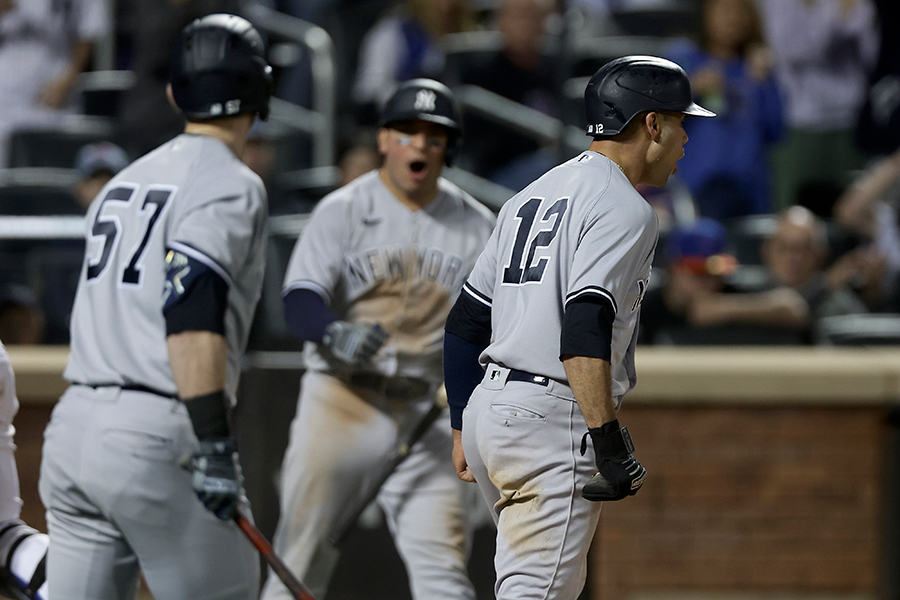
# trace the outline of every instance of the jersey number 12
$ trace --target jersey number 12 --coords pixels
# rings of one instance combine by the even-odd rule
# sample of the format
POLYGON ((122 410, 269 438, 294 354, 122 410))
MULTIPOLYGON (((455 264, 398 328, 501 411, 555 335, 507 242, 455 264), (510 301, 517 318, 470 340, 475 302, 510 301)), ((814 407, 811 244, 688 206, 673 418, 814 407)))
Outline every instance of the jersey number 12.
POLYGON ((516 215, 519 223, 511 254, 510 261, 503 271, 503 283, 516 285, 532 282, 541 282, 548 260, 545 256, 538 260, 537 264, 533 264, 535 254, 538 248, 548 247, 558 234, 562 219, 567 209, 568 197, 564 197, 557 200, 543 215, 540 221, 542 225, 547 224, 555 216, 552 226, 548 229, 540 229, 531 237, 531 229, 543 201, 543 198, 531 198, 520 207, 516 215), (528 246, 528 252, 523 261, 526 246, 528 246))

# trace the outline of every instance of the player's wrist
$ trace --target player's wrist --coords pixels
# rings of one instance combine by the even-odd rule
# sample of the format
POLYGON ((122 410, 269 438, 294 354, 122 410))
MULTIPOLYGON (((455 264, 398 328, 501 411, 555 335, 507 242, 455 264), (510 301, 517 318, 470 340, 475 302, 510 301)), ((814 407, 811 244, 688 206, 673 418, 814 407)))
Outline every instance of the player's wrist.
POLYGON ((228 419, 228 404, 224 389, 210 393, 183 399, 195 433, 199 441, 210 440, 218 440, 230 438, 231 434, 228 419))
MULTIPOLYGON (((621 427, 617 418, 598 427, 588 429, 588 434, 591 438, 596 458, 624 457, 634 452, 634 445, 626 427, 621 427)), ((586 445, 586 435, 582 442, 582 447, 586 445)))

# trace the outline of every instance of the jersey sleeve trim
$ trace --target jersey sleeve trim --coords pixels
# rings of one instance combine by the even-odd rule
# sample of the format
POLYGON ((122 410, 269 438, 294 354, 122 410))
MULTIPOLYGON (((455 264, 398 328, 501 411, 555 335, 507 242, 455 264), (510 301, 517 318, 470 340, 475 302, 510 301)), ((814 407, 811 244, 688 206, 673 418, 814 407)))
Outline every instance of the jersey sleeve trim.
POLYGON ((488 297, 480 292, 471 287, 467 281, 463 286, 463 291, 464 291, 475 300, 488 307, 492 307, 492 300, 488 297))
POLYGON ((175 241, 171 241, 167 244, 170 249, 175 250, 203 264, 208 267, 223 279, 227 283, 230 288, 233 284, 232 279, 227 271, 216 261, 199 250, 181 242, 175 241))
POLYGON ((298 281, 285 287, 282 292, 282 298, 286 297, 291 292, 295 290, 305 289, 313 291, 321 297, 326 303, 330 303, 332 299, 330 293, 320 285, 310 281, 298 281))
POLYGON ((610 305, 614 314, 618 312, 617 304, 612 294, 607 290, 598 286, 587 286, 585 287, 570 293, 566 297, 566 305, 567 305, 574 301, 594 297, 600 298, 606 300, 610 305))

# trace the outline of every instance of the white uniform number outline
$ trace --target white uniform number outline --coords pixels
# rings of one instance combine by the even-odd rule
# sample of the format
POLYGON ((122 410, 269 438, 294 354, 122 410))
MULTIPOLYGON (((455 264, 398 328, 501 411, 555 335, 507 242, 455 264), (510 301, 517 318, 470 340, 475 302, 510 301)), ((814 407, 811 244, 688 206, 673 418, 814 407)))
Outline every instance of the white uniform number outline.
POLYGON ((549 247, 558 234, 562 219, 567 209, 569 197, 563 197, 556 200, 544 213, 539 222, 540 226, 547 225, 553 220, 551 227, 540 227, 532 237, 531 230, 544 198, 532 197, 521 206, 516 214, 516 218, 519 222, 509 261, 503 272, 503 285, 520 285, 528 283, 540 283, 550 257, 543 256, 533 265, 536 249, 549 247), (526 257, 524 251, 530 240, 530 245, 526 257))
MULTIPOLYGON (((91 230, 92 237, 104 237, 103 248, 96 263, 91 264, 90 258, 86 256, 87 266, 85 278, 89 281, 99 278, 107 267, 120 233, 121 223, 118 217, 114 215, 104 216, 103 212, 107 202, 119 202, 126 206, 130 205, 139 190, 138 186, 126 186, 120 185, 109 190, 98 208, 91 230)), ((141 270, 138 264, 145 250, 151 233, 168 201, 175 192, 175 188, 167 187, 150 186, 144 196, 141 208, 141 212, 150 212, 145 232, 122 273, 121 283, 136 286, 140 286, 141 270)))

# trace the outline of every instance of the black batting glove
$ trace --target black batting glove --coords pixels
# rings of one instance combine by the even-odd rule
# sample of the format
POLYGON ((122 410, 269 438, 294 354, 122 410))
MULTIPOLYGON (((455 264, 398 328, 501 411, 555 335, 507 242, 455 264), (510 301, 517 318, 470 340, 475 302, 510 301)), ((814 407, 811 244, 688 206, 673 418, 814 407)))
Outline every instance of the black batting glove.
POLYGON ((205 507, 222 520, 230 520, 234 515, 242 495, 242 477, 234 442, 231 438, 213 438, 200 440, 200 450, 189 459, 188 468, 191 472, 192 486, 196 494, 205 507))
POLYGON ((379 324, 353 323, 337 320, 326 326, 323 337, 323 343, 330 351, 332 356, 352 367, 357 367, 368 361, 378 351, 390 335, 379 324))
POLYGON ((626 427, 620 428, 618 420, 616 419, 597 428, 590 428, 582 439, 581 454, 586 453, 586 439, 589 434, 593 443, 597 468, 597 472, 583 488, 582 496, 589 501, 615 501, 633 495, 640 489, 647 475, 646 469, 631 455, 635 448, 626 427))

